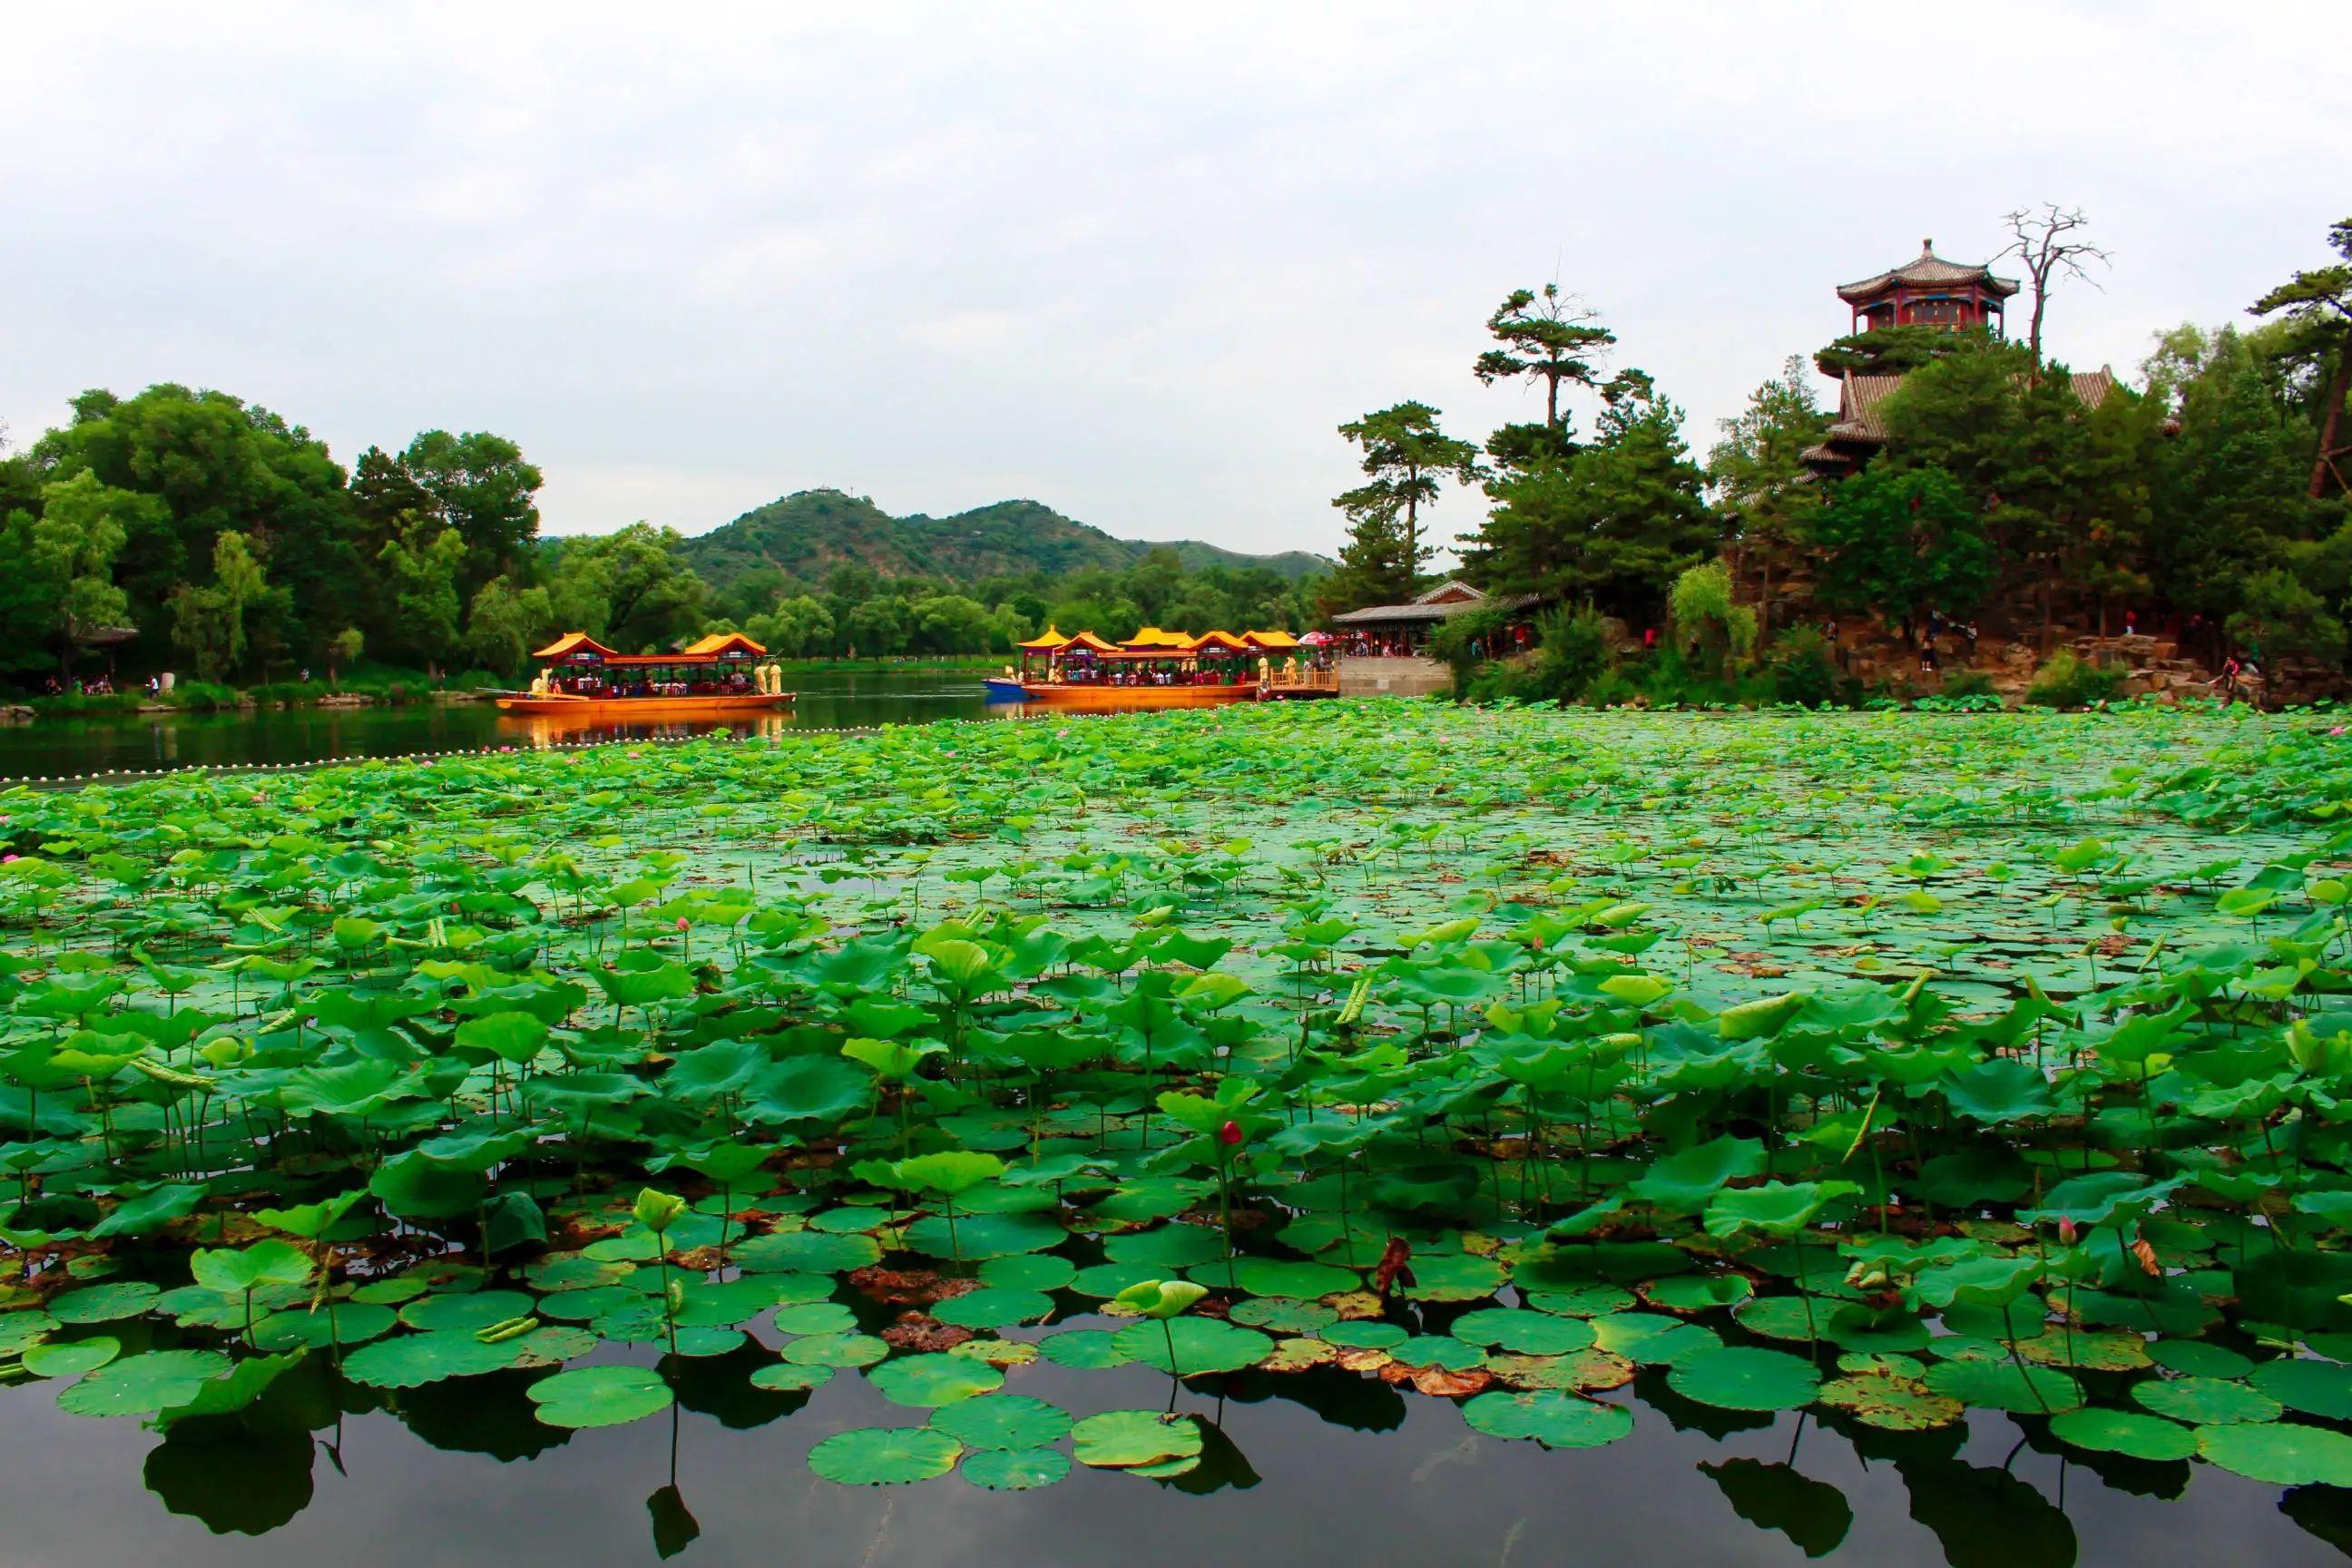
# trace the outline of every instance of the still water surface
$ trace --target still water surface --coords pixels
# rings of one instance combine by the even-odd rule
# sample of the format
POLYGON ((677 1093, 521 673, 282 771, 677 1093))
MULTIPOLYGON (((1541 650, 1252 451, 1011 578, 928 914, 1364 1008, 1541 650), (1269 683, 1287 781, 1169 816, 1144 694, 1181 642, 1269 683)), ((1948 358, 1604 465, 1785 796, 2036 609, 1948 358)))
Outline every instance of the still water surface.
POLYGON ((85 720, 47 720, 0 727, 0 779, 116 771, 312 763, 343 757, 394 755, 498 746, 686 735, 719 729, 761 733, 1019 715, 1020 705, 992 705, 983 697, 982 671, 886 669, 811 671, 788 678, 798 696, 793 710, 733 721, 623 725, 503 715, 489 702, 274 710, 251 713, 142 715, 85 720))
MULTIPOLYGON (((566 1433, 534 1423, 518 1373, 383 1394, 336 1385, 325 1370, 278 1404, 284 1428, 274 1435, 163 1440, 131 1419, 80 1419, 55 1408, 52 1383, 0 1391, 0 1563, 12 1567, 166 1563, 186 1567, 651 1564, 667 1552, 693 1564, 1034 1565, 1482 1565, 1853 1563, 2039 1568, 2072 1563, 2298 1563, 2334 1561, 2352 1525, 2344 1493, 2269 1488, 2202 1466, 2062 1461, 2040 1421, 1979 1412, 1967 1430, 1853 1441, 1808 1416, 1732 1417, 1680 1402, 1654 1372, 1621 1394, 1637 1412, 1633 1436, 1600 1450, 1559 1453, 1469 1433, 1453 1405, 1338 1371, 1195 1380, 1178 1405, 1218 1423, 1202 1469, 1175 1483, 1084 1469, 1034 1493, 990 1493, 950 1475, 908 1487, 843 1487, 813 1477, 802 1461, 818 1438, 856 1426, 919 1424, 924 1413, 887 1405, 853 1373, 804 1395, 764 1393, 747 1379, 771 1354, 751 1348, 673 1368, 687 1410, 613 1428, 566 1433)), ((1014 1371, 1006 1386, 1073 1410, 1160 1407, 1167 1380, 1141 1366, 1084 1373, 1042 1363, 1014 1371)))

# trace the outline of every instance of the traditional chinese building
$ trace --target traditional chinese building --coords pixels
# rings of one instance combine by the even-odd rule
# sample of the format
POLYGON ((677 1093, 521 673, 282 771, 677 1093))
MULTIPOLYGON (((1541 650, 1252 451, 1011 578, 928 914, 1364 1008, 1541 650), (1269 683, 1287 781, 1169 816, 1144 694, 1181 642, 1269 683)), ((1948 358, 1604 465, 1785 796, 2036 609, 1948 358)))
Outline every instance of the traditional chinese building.
POLYGON ((1856 333, 1903 325, 1930 326, 1956 331, 1981 328, 2001 335, 2005 301, 2020 290, 2017 280, 1995 277, 1988 265, 1956 264, 1934 255, 1931 239, 1923 239, 1921 255, 1902 266, 1839 288, 1836 292, 1852 309, 1852 331, 1856 333))
MULTIPOLYGON (((2001 336, 2003 305, 2021 287, 2015 280, 1994 276, 1988 266, 1953 263, 1934 255, 1931 240, 1924 240, 1920 256, 1903 266, 1837 289, 1838 296, 1850 306, 1856 335, 1895 326, 1923 325, 1954 331, 1982 329, 2001 336)), ((1838 415, 1821 441, 1801 456, 1822 479, 1839 479, 1855 472, 1887 442, 1882 405, 1902 384, 1902 374, 1856 374, 1849 371, 1840 377, 1838 415)), ((2086 409, 2098 406, 2116 384, 2111 370, 2104 367, 2096 372, 2072 374, 2073 391, 2086 409)))

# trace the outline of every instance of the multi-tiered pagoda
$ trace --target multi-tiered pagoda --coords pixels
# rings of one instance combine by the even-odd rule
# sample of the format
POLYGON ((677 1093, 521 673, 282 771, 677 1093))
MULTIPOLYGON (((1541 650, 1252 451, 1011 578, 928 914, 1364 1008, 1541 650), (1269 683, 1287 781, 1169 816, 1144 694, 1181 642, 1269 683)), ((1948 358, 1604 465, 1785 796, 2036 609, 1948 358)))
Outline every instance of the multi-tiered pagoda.
POLYGON ((1853 333, 1903 325, 1933 326, 1954 331, 1981 328, 2000 335, 2005 301, 2020 290, 2018 281, 1993 276, 1989 266, 1950 262, 1934 255, 1932 239, 1923 239, 1921 255, 1902 266, 1839 288, 1836 293, 1852 308, 1853 333))

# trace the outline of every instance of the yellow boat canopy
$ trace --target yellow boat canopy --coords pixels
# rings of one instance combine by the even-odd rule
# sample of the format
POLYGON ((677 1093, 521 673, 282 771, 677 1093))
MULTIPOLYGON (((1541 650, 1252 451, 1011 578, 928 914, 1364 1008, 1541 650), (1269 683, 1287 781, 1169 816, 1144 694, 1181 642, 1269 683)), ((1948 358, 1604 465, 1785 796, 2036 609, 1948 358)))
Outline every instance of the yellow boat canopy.
POLYGON ((1034 638, 1016 644, 1018 649, 1028 652, 1051 652, 1071 645, 1076 639, 1060 635, 1056 627, 1050 626, 1044 634, 1034 638))
POLYGON ((583 630, 565 633, 553 643, 531 654, 533 659, 556 660, 568 658, 598 659, 614 658, 614 651, 597 642, 583 630))
POLYGON ((1248 651, 1247 645, 1242 637, 1223 630, 1212 630, 1190 640, 1187 646, 1189 652, 1215 651, 1242 652, 1248 651))
POLYGON ((1084 630, 1066 640, 1066 647, 1100 653, 1114 653, 1119 651, 1118 646, 1111 643, 1090 630, 1084 630))
POLYGON ((1275 630, 1254 630, 1245 634, 1245 640, 1250 647, 1264 651, 1292 651, 1302 646, 1297 638, 1286 631, 1275 630))
POLYGON ((1188 650, 1192 645, 1192 639, 1185 633, 1150 626, 1141 628, 1123 645, 1125 648, 1135 651, 1160 650, 1173 652, 1188 650))
POLYGON ((698 638, 679 651, 684 658, 761 657, 768 652, 764 647, 740 633, 713 633, 698 638))

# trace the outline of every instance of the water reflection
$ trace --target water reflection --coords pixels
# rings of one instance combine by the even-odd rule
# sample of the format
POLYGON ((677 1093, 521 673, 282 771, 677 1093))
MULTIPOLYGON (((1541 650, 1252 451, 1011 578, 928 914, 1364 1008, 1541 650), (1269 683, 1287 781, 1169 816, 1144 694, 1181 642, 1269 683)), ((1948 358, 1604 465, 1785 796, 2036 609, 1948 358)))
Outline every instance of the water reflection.
POLYGON ((667 739, 722 730, 772 737, 797 729, 835 729, 1019 715, 986 702, 980 672, 886 668, 809 671, 793 679, 798 699, 790 711, 684 724, 615 724, 504 714, 487 702, 46 720, 0 727, 0 777, 46 777, 184 767, 304 763, 342 757, 394 756, 509 745, 529 746, 614 739, 667 739))
MULTIPOLYGON (((2317 1561, 2352 1539, 2344 1493, 2268 1489, 2201 1467, 2179 1503, 2190 1467, 2137 1467, 2139 1475, 2056 1453, 2040 1420, 1980 1413, 1960 1427, 1899 1435, 1803 1415, 1759 1417, 1717 1437, 1701 1430, 1668 1389, 1644 1377, 1626 1394, 1638 1413, 1633 1436, 1601 1450, 1557 1453, 1468 1433, 1452 1405, 1327 1366, 1292 1376, 1254 1372, 1186 1379, 1176 1403, 1202 1424, 1202 1459, 1190 1474, 1153 1481, 1083 1468, 1037 1493, 988 1493, 952 1476, 907 1488, 842 1488, 813 1479, 803 1461, 817 1439, 856 1426, 915 1426, 923 1413, 887 1405, 854 1372, 810 1394, 760 1391, 749 1376, 775 1354, 755 1342, 721 1356, 662 1361, 679 1400, 670 1413, 620 1427, 571 1433, 534 1420, 524 1372, 377 1392, 344 1383, 322 1357, 289 1373, 243 1417, 183 1423, 160 1440, 135 1422, 74 1419, 55 1410, 53 1384, 0 1390, 0 1415, 15 1439, 0 1486, 16 1561, 51 1564, 168 1560, 177 1564, 412 1564, 416 1562, 772 1563, 782 1546, 793 1559, 941 1565, 973 1562, 1202 1563, 1623 1561, 1791 1562, 1825 1559, 2056 1568, 2081 1561, 2317 1561)), ((1081 1414, 1160 1405, 1169 1380, 1139 1365, 1085 1373, 1042 1363, 1018 1369, 1008 1386, 1081 1414)))

